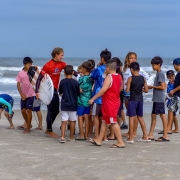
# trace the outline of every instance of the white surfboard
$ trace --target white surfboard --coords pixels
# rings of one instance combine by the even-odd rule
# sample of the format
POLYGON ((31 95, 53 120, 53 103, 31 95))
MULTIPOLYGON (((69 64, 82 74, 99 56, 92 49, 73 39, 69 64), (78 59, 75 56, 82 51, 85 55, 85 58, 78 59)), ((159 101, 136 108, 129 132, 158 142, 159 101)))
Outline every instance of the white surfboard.
POLYGON ((150 76, 147 82, 148 87, 149 86, 153 86, 154 84, 154 82, 156 75, 151 75, 153 76, 150 76))
MULTIPOLYGON (((40 99, 43 103, 44 104, 49 105, 53 97, 54 92, 54 88, 53 83, 49 75, 47 74, 46 73, 41 81, 38 93, 39 93, 40 97, 40 99)), ((40 73, 41 68, 37 67, 34 66, 29 69, 28 74, 31 84, 35 87, 36 83, 36 81, 40 73)))

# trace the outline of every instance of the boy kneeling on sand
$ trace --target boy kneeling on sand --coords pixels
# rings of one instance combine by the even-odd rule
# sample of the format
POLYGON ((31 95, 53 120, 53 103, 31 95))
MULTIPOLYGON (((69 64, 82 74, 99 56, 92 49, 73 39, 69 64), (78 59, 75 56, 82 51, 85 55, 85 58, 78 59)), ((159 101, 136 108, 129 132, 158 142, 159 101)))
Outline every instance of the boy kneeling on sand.
POLYGON ((111 127, 117 139, 117 143, 112 145, 111 148, 124 148, 124 143, 122 140, 120 128, 118 124, 117 119, 118 110, 120 106, 120 95, 122 83, 122 79, 120 75, 116 73, 116 70, 117 64, 115 60, 112 59, 106 62, 106 73, 107 75, 104 81, 104 83, 102 88, 91 100, 90 98, 89 104, 93 104, 94 100, 101 96, 102 96, 102 114, 103 114, 102 118, 102 122, 100 134, 96 139, 89 141, 93 144, 97 146, 101 146, 102 140, 105 135, 107 129, 107 125, 111 125, 111 127))

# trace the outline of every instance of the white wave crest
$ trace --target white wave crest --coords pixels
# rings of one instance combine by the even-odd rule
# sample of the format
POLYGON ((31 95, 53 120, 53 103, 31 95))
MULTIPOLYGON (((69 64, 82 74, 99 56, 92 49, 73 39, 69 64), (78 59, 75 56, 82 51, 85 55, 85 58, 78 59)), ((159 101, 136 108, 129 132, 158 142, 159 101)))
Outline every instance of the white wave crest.
POLYGON ((18 71, 22 70, 23 67, 1 67, 0 65, 0 71, 18 71))
POLYGON ((0 83, 7 84, 13 84, 17 83, 16 79, 14 78, 0 78, 0 83))

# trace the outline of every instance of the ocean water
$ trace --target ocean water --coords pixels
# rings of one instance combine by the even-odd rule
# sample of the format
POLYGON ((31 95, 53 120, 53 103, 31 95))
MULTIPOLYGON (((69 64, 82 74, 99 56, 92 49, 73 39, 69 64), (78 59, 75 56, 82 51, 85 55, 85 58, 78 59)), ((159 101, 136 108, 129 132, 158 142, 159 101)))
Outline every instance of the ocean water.
MULTIPOLYGON (((15 102, 14 103, 14 109, 20 109, 20 98, 16 85, 16 77, 18 73, 23 67, 23 66, 22 62, 23 58, 0 58, 0 94, 5 93, 9 94, 10 95, 14 98, 15 102)), ((141 67, 152 76, 153 76, 157 73, 152 70, 150 63, 151 59, 152 58, 139 58, 138 61, 139 62, 141 67)), ((77 66, 82 64, 82 62, 83 62, 89 59, 90 58, 64 58, 64 61, 68 64, 69 64, 73 65, 75 70, 77 70, 77 66)), ((149 112, 151 111, 152 101, 152 91, 148 91, 150 92, 146 94, 144 94, 144 102, 147 104, 143 107, 145 112, 149 112)), ((164 58, 163 61, 162 69, 164 73, 169 70, 171 69, 173 70, 172 60, 175 58, 164 58)), ((48 58, 32 58, 33 60, 33 64, 41 67, 50 59, 48 58)), ((94 59, 97 63, 99 62, 99 58, 91 58, 94 59)), ((64 77, 62 72, 61 74, 61 79, 64 77)), ((46 109, 45 105, 41 108, 46 109)), ((120 58, 123 63, 124 59, 120 58)))

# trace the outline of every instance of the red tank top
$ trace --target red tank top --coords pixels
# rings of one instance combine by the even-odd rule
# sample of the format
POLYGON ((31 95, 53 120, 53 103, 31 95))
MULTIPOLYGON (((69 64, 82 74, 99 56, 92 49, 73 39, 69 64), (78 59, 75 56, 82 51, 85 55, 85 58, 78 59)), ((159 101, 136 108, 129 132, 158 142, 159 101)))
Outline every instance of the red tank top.
POLYGON ((57 62, 52 59, 44 65, 42 69, 41 73, 45 74, 45 73, 49 74, 49 75, 51 78, 55 89, 58 89, 60 78, 60 74, 63 68, 64 69, 66 65, 66 63, 64 62, 57 62))
POLYGON ((111 75, 111 85, 107 91, 106 91, 102 97, 102 112, 103 116, 114 117, 116 117, 117 116, 120 105, 120 88, 122 83, 122 79, 120 75, 118 74, 109 74, 110 77, 111 75))

